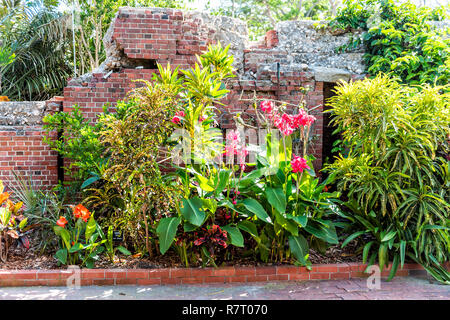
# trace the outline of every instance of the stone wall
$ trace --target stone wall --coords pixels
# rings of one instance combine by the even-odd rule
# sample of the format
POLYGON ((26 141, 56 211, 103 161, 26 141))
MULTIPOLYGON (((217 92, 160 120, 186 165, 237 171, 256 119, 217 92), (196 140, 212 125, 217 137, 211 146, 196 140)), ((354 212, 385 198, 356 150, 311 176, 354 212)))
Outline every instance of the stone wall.
POLYGON ((56 98, 45 102, 0 102, 0 180, 4 181, 7 187, 14 182, 13 170, 26 178, 31 177, 34 184, 41 188, 47 188, 56 185, 58 181, 58 158, 57 153, 53 151, 42 141, 43 133, 43 117, 50 112, 54 112, 58 111, 62 105, 62 99, 56 98))

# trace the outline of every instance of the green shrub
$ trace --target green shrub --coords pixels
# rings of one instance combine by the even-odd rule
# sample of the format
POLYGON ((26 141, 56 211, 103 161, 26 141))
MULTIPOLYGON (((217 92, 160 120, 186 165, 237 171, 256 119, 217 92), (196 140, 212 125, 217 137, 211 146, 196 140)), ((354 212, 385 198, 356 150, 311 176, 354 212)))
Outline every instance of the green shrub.
POLYGON ((367 71, 370 75, 376 75, 380 72, 387 73, 391 72, 393 76, 400 78, 403 83, 416 84, 430 83, 428 84, 446 85, 450 78, 450 41, 445 35, 448 31, 439 32, 428 25, 427 20, 444 20, 446 11, 442 8, 430 9, 426 7, 416 8, 412 3, 404 3, 398 6, 391 0, 369 0, 361 1, 349 0, 334 19, 330 21, 329 26, 343 29, 360 28, 365 31, 361 37, 353 39, 341 49, 347 49, 356 47, 362 43, 365 48, 364 60, 366 65, 367 71))
POLYGON ((91 172, 95 170, 100 163, 104 149, 99 140, 99 132, 101 124, 97 123, 93 124, 82 115, 79 106, 75 105, 70 112, 59 112, 52 114, 46 115, 43 120, 44 124, 44 140, 51 148, 68 161, 68 165, 65 167, 66 175, 70 176, 77 181, 82 181, 91 175, 91 172), (53 138, 53 132, 64 133, 57 139, 53 138))
POLYGON ((151 235, 154 229, 153 225, 162 217, 168 215, 173 211, 174 203, 177 194, 176 190, 163 183, 158 162, 165 156, 162 147, 170 134, 172 127, 168 125, 175 111, 174 95, 163 86, 146 82, 146 86, 131 91, 126 102, 119 102, 116 108, 117 113, 111 114, 106 113, 100 116, 98 122, 98 140, 103 149, 102 158, 107 159, 105 165, 100 170, 84 183, 85 187, 95 182, 91 189, 85 189, 86 193, 85 202, 98 213, 99 220, 105 226, 124 231, 126 244, 139 251, 147 250, 152 255, 151 235))
POLYGON ((346 217, 359 227, 358 231, 349 238, 350 240, 365 234, 371 235, 373 240, 364 245, 364 260, 369 256, 369 264, 373 264, 377 256, 381 269, 389 262, 389 258, 393 259, 394 267, 391 276, 395 274, 398 263, 403 264, 406 255, 422 264, 438 279, 445 282, 450 280, 449 276, 440 264, 450 259, 449 218, 450 214, 448 169, 450 165, 448 157, 449 147, 448 142, 450 118, 450 97, 448 93, 442 93, 445 88, 427 85, 420 87, 410 87, 403 85, 385 75, 380 75, 375 78, 348 84, 340 84, 336 89, 337 95, 330 99, 333 122, 337 125, 350 149, 348 157, 339 156, 334 163, 326 166, 325 170, 336 174, 338 188, 345 192, 349 200, 347 204, 351 211, 346 217))

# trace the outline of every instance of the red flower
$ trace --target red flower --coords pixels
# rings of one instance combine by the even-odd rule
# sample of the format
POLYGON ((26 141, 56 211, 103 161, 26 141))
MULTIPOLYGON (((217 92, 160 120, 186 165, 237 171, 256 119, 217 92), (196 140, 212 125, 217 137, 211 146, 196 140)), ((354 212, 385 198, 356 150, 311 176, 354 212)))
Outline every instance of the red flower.
POLYGON ((263 112, 267 113, 271 113, 273 109, 273 103, 274 102, 270 101, 265 100, 267 101, 263 101, 260 103, 260 107, 263 112))
POLYGON ((179 124, 181 121, 181 117, 184 117, 185 115, 186 114, 182 111, 178 111, 172 119, 171 121, 175 124, 179 124))
POLYGON ((300 157, 295 155, 293 155, 293 158, 291 162, 292 170, 292 172, 296 173, 297 172, 301 172, 305 169, 310 169, 310 168, 307 164, 307 163, 306 159, 300 157))
POLYGON ((65 228, 65 226, 68 222, 65 217, 61 216, 60 216, 59 220, 55 223, 59 226, 63 228, 65 228))
POLYGON ((83 219, 83 221, 87 222, 90 217, 90 213, 91 214, 88 209, 83 206, 82 204, 78 204, 74 209, 73 211, 74 217, 78 219, 79 218, 83 219))

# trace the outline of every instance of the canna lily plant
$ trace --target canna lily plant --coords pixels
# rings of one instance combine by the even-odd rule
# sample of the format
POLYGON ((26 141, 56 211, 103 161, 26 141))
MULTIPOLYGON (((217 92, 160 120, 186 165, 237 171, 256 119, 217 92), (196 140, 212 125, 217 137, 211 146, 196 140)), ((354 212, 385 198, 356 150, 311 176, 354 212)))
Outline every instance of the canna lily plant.
POLYGON ((61 238, 61 249, 56 252, 55 257, 59 263, 66 265, 74 265, 79 264, 90 268, 94 268, 94 262, 98 259, 98 255, 102 253, 105 249, 102 245, 107 241, 101 229, 95 220, 93 214, 86 208, 83 205, 79 204, 71 207, 72 213, 69 218, 62 216, 56 221, 56 225, 53 227, 55 234, 61 238))
POLYGON ((238 248, 246 249, 246 243, 252 247, 252 254, 258 253, 263 261, 285 262, 293 258, 302 265, 309 265, 308 255, 311 244, 323 252, 329 243, 338 243, 335 225, 326 217, 338 210, 334 200, 339 194, 323 192, 328 181, 319 184, 312 166, 313 157, 307 155, 310 133, 315 117, 307 113, 301 102, 297 114, 291 115, 284 111, 285 104, 277 108, 273 101, 262 101, 259 107, 255 104, 255 111, 260 125, 267 130, 266 142, 259 148, 246 143, 241 124, 245 124, 238 114, 235 118, 237 129, 226 132, 224 144, 222 132, 217 127, 215 107, 228 92, 224 82, 232 76, 232 57, 227 56, 228 47, 224 49, 219 46, 209 46, 207 52, 198 58, 199 62, 194 68, 183 72, 183 79, 177 77, 177 69, 172 73, 169 66, 165 69, 159 66, 160 76, 154 79, 169 88, 179 96, 179 107, 172 119, 174 128, 172 152, 173 161, 182 159, 183 165, 174 164, 175 170, 165 177, 168 184, 172 184, 183 190, 183 197, 178 206, 176 215, 160 219, 156 229, 161 254, 165 254, 173 246, 186 266, 192 261, 202 260, 203 265, 215 265, 221 256, 231 258, 238 248), (303 143, 302 149, 293 154, 293 137, 298 137, 303 143), (250 151, 257 151, 256 163, 245 163, 250 151))
POLYGON ((301 108, 297 114, 291 115, 276 108, 274 103, 270 101, 261 101, 260 108, 262 112, 259 116, 269 129, 266 138, 266 144, 258 151, 255 170, 239 178, 235 186, 239 191, 239 200, 234 202, 232 209, 247 218, 237 223, 238 228, 250 234, 258 244, 257 248, 263 261, 286 262, 291 256, 302 265, 310 266, 308 258, 310 243, 323 252, 328 243, 337 245, 338 241, 334 224, 325 218, 338 208, 333 201, 339 194, 324 192, 325 187, 332 177, 319 184, 312 166, 313 157, 307 155, 308 147, 307 143, 311 127, 316 119, 301 108), (301 156, 293 154, 293 139, 294 135, 299 135, 303 145, 301 156))
MULTIPOLYGON (((313 157, 306 155, 307 146, 303 146, 302 157, 292 153, 292 135, 298 131, 300 136, 307 139, 314 117, 301 110, 297 115, 280 114, 272 102, 264 101, 260 105, 262 116, 271 128, 268 132, 265 145, 258 152, 256 164, 244 163, 252 146, 246 146, 239 130, 232 130, 227 133, 223 153, 229 161, 223 163, 206 165, 187 165, 173 174, 184 184, 186 198, 182 200, 179 217, 170 217, 162 219, 157 229, 159 235, 161 252, 165 253, 174 243, 184 262, 188 265, 188 248, 192 248, 191 238, 184 236, 180 237, 178 229, 181 224, 184 232, 198 233, 206 225, 222 223, 221 227, 227 234, 225 241, 237 247, 244 247, 244 233, 257 243, 257 249, 263 261, 284 262, 292 257, 299 263, 306 266, 310 265, 308 258, 310 244, 324 252, 329 243, 338 244, 335 226, 327 217, 338 209, 334 199, 340 194, 324 192, 324 188, 333 177, 319 184, 312 167, 313 157), (255 167, 253 171, 245 172, 246 165, 255 167), (224 213, 225 219, 220 219, 219 213, 224 213)), ((213 252, 203 248, 202 256, 209 259, 213 252)), ((198 239, 194 239, 194 244, 199 243, 198 239)))

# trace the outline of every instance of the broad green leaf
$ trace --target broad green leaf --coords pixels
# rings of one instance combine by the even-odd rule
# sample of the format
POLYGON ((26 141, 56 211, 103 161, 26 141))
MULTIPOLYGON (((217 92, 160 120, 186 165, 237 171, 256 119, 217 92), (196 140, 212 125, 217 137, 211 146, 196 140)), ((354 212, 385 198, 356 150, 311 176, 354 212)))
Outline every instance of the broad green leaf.
POLYGON ((86 224, 86 229, 85 233, 86 241, 87 241, 91 238, 92 234, 96 231, 97 227, 94 217, 94 215, 92 214, 88 221, 87 226, 86 224))
POLYGON ((67 253, 68 255, 67 249, 61 249, 56 252, 55 257, 58 261, 65 265, 66 263, 67 265, 67 253))
POLYGON ((387 245, 385 244, 381 244, 379 248, 378 255, 380 271, 383 271, 385 265, 387 261, 387 245))
POLYGON ((391 240, 397 233, 397 231, 392 231, 390 232, 384 236, 381 240, 381 242, 385 242, 391 240))
POLYGON ((280 213, 285 213, 286 209, 286 200, 285 195, 282 188, 275 188, 267 187, 265 192, 268 202, 280 213))
POLYGON ((294 216, 290 214, 286 214, 286 218, 289 219, 290 219, 296 222, 303 227, 305 227, 307 226, 308 218, 306 215, 296 216, 294 216))
POLYGON ((122 246, 118 246, 117 249, 119 251, 123 254, 126 255, 131 255, 131 252, 122 246))
POLYGON ((79 251, 84 249, 83 245, 79 243, 75 243, 69 250, 69 253, 75 253, 79 251))
POLYGON ((272 221, 267 213, 263 207, 259 202, 254 199, 250 198, 246 198, 243 202, 243 203, 247 210, 248 210, 253 213, 261 220, 267 223, 272 223, 272 221))
POLYGON ((202 204, 202 200, 198 197, 193 197, 195 198, 187 199, 182 199, 183 207, 181 208, 181 212, 185 219, 187 220, 194 225, 198 226, 202 225, 205 219, 205 213, 202 208, 203 202, 202 204))
POLYGON ((238 247, 243 247, 244 245, 244 239, 242 234, 238 228, 234 226, 230 225, 228 225, 221 228, 226 231, 230 237, 231 243, 232 244, 238 247))
POLYGON ((94 259, 90 258, 88 258, 85 263, 85 266, 89 269, 93 269, 95 265, 94 263, 94 259))
POLYGON ((405 240, 401 240, 400 245, 400 254, 401 264, 401 268, 403 268, 405 259, 406 246, 406 242, 405 240))
POLYGON ((346 239, 342 244, 341 248, 345 247, 347 244, 359 236, 367 232, 365 231, 360 231, 353 233, 353 234, 346 238, 346 239))
POLYGON ((66 247, 66 248, 70 249, 71 246, 70 241, 70 233, 65 229, 59 226, 54 226, 54 230, 55 234, 61 237, 66 247))
POLYGON ((81 184, 81 189, 83 189, 95 182, 99 180, 101 178, 98 176, 93 176, 95 177, 91 177, 84 181, 82 185, 81 184))
POLYGON ((392 279, 395 275, 397 271, 399 263, 399 255, 397 254, 396 253, 393 259, 392 267, 389 275, 387 281, 391 281, 392 279))
POLYGON ((294 236, 293 237, 292 235, 288 237, 289 246, 290 248, 292 253, 299 262, 304 265, 306 264, 306 258, 305 258, 308 254, 309 253, 309 249, 308 244, 306 240, 302 235, 294 236))
POLYGON ((246 220, 245 220, 238 223, 238 228, 242 230, 247 232, 254 237, 258 237, 258 234, 256 226, 253 222, 246 220))
POLYGON ((226 187, 230 177, 231 170, 221 170, 219 173, 219 179, 218 183, 215 188, 215 195, 218 196, 224 189, 226 187))
POLYGON ((181 217, 171 217, 169 218, 165 218, 161 219, 156 230, 159 238, 160 246, 160 250, 161 254, 165 254, 165 253, 171 246, 176 234, 178 226, 181 222, 181 217))
POLYGON ((288 220, 283 214, 276 212, 275 212, 275 218, 276 222, 280 225, 285 229, 289 231, 292 235, 297 236, 298 234, 298 224, 291 220, 288 220))
POLYGON ((377 252, 373 252, 368 261, 367 266, 364 272, 367 273, 369 272, 369 267, 373 265, 375 262, 377 256, 377 252))
POLYGON ((363 263, 366 263, 368 255, 369 252, 371 247, 374 243, 374 241, 372 241, 368 242, 364 247, 363 252, 363 263))
POLYGON ((315 226, 313 224, 309 223, 308 224, 304 229, 311 234, 331 244, 337 244, 339 243, 335 228, 332 222, 330 221, 323 221, 321 222, 326 223, 327 227, 321 223, 316 223, 315 226))
POLYGON ((184 232, 191 232, 197 229, 199 227, 197 226, 196 226, 188 222, 184 222, 183 224, 183 228, 184 232))
POLYGON ((213 215, 216 212, 217 208, 217 201, 214 199, 202 199, 203 205, 206 209, 210 210, 213 215))

